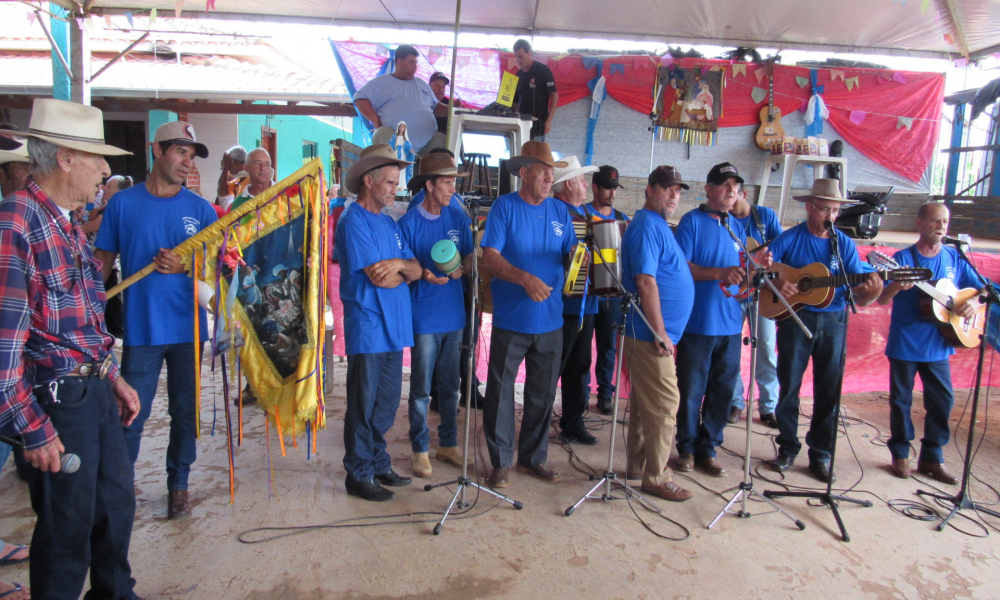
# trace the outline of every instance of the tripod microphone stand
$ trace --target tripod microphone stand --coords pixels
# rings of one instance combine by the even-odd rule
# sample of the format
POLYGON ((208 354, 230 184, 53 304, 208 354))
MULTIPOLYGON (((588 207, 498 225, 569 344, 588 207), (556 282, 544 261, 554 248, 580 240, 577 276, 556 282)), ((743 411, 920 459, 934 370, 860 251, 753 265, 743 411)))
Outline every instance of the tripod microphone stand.
MULTIPOLYGON (((963 467, 963 473, 959 492, 954 496, 935 493, 917 489, 917 494, 953 503, 953 507, 949 513, 936 528, 937 531, 942 531, 959 510, 972 510, 985 513, 1000 518, 1000 512, 987 508, 972 501, 969 488, 970 484, 973 455, 974 435, 978 409, 986 347, 988 343, 987 338, 988 327, 984 327, 984 332, 981 336, 976 373, 976 382, 973 397, 966 451, 963 467)), ((993 303, 1000 303, 1000 297, 994 284, 985 280, 971 262, 959 244, 956 249, 962 257, 970 266, 984 286, 986 307, 985 314, 988 325, 990 312, 993 303)))
MULTIPOLYGON (((750 296, 748 300, 748 318, 750 334, 744 343, 750 346, 750 380, 748 385, 746 403, 746 438, 744 458, 744 477, 736 492, 726 505, 708 526, 709 530, 727 513, 743 518, 748 518, 752 515, 748 510, 748 503, 755 494, 771 506, 777 512, 792 520, 799 530, 805 530, 805 524, 787 513, 771 499, 755 490, 750 472, 752 420, 754 396, 757 337, 757 322, 759 302, 760 286, 764 281, 782 302, 788 305, 770 281, 771 273, 752 257, 741 240, 734 233, 728 223, 728 218, 720 217, 722 223, 747 258, 750 296), (730 508, 739 502, 741 503, 739 511, 730 513, 730 508), (754 275, 749 277, 749 267, 753 267, 754 275)), ((809 335, 808 329, 799 321, 804 331, 809 335)), ((795 314, 789 307, 790 314, 795 314)))
MULTIPOLYGON (((846 366, 848 323, 851 312, 857 312, 853 291, 849 283, 845 283, 845 295, 849 312, 845 307, 845 316, 843 330, 843 343, 840 361, 840 377, 837 384, 834 412, 830 466, 830 473, 825 491, 816 492, 764 491, 765 498, 795 497, 800 498, 811 498, 820 500, 821 504, 830 508, 834 516, 844 542, 849 542, 850 538, 840 514, 837 503, 843 501, 866 507, 871 507, 873 502, 866 500, 861 500, 833 494, 834 469, 836 454, 838 422, 842 417, 841 406, 844 373, 846 366)), ((840 252, 838 240, 835 230, 831 221, 827 220, 823 224, 830 234, 831 246, 841 271, 846 275, 846 267, 840 252)))
POLYGON ((463 349, 468 351, 467 361, 466 396, 468 403, 465 413, 462 474, 459 478, 442 483, 424 485, 424 491, 430 491, 436 488, 452 485, 457 486, 452 499, 440 520, 433 529, 433 535, 439 535, 447 518, 455 508, 463 509, 469 506, 466 500, 466 488, 473 487, 508 503, 518 510, 523 509, 523 503, 511 499, 471 480, 468 475, 471 415, 474 411, 473 402, 475 392, 473 383, 476 379, 475 362, 478 339, 476 332, 479 302, 479 276, 477 255, 475 250, 476 238, 479 228, 478 202, 473 201, 471 206, 473 229, 473 249, 471 263, 470 281, 471 295, 466 318, 470 333, 469 342, 463 349))

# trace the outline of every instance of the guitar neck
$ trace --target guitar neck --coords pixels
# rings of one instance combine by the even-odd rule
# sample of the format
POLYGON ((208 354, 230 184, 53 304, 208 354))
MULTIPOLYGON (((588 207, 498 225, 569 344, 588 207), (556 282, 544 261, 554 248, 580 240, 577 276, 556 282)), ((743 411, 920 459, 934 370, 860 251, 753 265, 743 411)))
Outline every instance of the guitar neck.
MULTIPOLYGON (((813 278, 810 283, 812 288, 833 287, 838 287, 847 284, 853 286, 864 282, 867 277, 868 273, 861 273, 859 274, 854 274, 818 277, 813 278)), ((891 273, 883 271, 879 271, 875 273, 884 281, 891 280, 891 273)))
POLYGON ((949 309, 953 308, 954 302, 953 298, 942 292, 928 282, 915 282, 915 285, 934 300, 940 303, 949 309))

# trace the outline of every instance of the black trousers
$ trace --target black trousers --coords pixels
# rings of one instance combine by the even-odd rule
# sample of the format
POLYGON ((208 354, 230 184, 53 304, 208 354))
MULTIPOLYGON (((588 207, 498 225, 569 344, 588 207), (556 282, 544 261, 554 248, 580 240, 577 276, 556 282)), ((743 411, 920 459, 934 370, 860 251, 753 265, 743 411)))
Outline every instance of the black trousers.
POLYGON ((78 455, 82 464, 76 473, 50 473, 31 468, 28 482, 32 504, 37 520, 31 545, 30 580, 33 600, 79 600, 89 570, 91 587, 83 600, 132 600, 136 598, 128 556, 135 511, 134 471, 126 446, 118 408, 108 379, 75 376, 60 378, 55 399, 46 387, 36 388, 36 394, 43 409, 52 421, 67 452, 78 455))
POLYGON ((560 429, 568 434, 574 434, 586 428, 583 419, 589 403, 590 387, 590 372, 592 361, 592 341, 594 336, 595 314, 583 315, 581 328, 579 315, 564 315, 562 351, 560 371, 562 390, 562 410, 560 420, 560 429))

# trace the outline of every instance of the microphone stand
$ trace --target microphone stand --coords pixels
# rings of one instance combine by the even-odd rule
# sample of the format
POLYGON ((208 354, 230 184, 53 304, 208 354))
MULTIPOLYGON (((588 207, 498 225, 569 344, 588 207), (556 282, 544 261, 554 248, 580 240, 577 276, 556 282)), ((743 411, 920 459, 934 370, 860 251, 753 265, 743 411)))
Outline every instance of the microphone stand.
POLYGON ((468 475, 471 414, 476 411, 471 407, 474 396, 473 382, 476 378, 475 373, 475 361, 478 338, 475 327, 479 302, 479 275, 476 248, 476 235, 479 229, 479 206, 477 201, 473 200, 470 207, 472 212, 473 248, 469 278, 471 290, 469 306, 467 308, 467 325, 472 333, 469 337, 469 343, 462 349, 468 351, 467 360, 466 396, 468 404, 465 414, 462 475, 456 479, 442 483, 424 485, 424 491, 430 491, 436 488, 452 485, 457 485, 452 499, 440 520, 433 529, 433 535, 439 535, 447 518, 455 508, 464 509, 470 507, 466 500, 466 488, 473 487, 479 491, 484 492, 510 504, 517 510, 523 509, 523 503, 511 499, 471 480, 468 475))
MULTIPOLYGON (((918 489, 916 493, 952 503, 953 507, 949 513, 936 528, 937 531, 942 531, 959 510, 971 510, 988 514, 1000 518, 1000 512, 972 502, 970 488, 971 471, 974 450, 973 443, 979 403, 987 337, 988 327, 984 327, 984 332, 981 336, 976 371, 976 380, 973 397, 966 451, 964 458, 963 471, 959 492, 955 495, 938 494, 918 489)), ((954 244, 960 255, 968 264, 983 285, 984 293, 980 301, 986 304, 985 314, 988 326, 990 312, 993 304, 1000 304, 1000 297, 994 284, 986 280, 975 267, 960 244, 954 244)))
MULTIPOLYGON (((617 273, 608 265, 607 261, 602 261, 603 266, 612 277, 623 298, 621 316, 619 322, 615 327, 618 331, 617 338, 616 367, 613 381, 617 383, 613 394, 612 423, 607 469, 601 476, 590 475, 590 481, 599 480, 596 484, 572 505, 567 508, 564 514, 569 518, 585 500, 601 500, 608 501, 618 499, 612 495, 612 486, 618 480, 614 467, 614 452, 616 440, 616 425, 620 397, 626 318, 628 311, 634 308, 650 330, 661 348, 667 349, 665 342, 653 329, 641 308, 638 296, 627 291, 624 287, 617 273), (593 494, 603 485, 605 489, 603 494, 597 495, 593 494)), ((626 498, 632 496, 656 513, 662 514, 662 510, 644 499, 640 492, 623 480, 618 482, 624 489, 626 498)), ((599 255, 603 256, 603 250, 592 236, 588 236, 588 240, 599 255)))
MULTIPOLYGON (((842 501, 852 503, 869 508, 873 505, 871 501, 855 499, 840 495, 833 495, 832 490, 836 453, 838 426, 837 422, 842 418, 841 409, 842 390, 846 363, 848 327, 850 312, 845 314, 843 330, 843 344, 840 359, 840 377, 837 383, 833 428, 830 467, 830 474, 825 492, 764 491, 764 495, 769 498, 792 497, 818 499, 822 505, 828 506, 831 510, 841 533, 842 540, 847 543, 851 540, 840 514, 837 502, 842 501)), ((846 278, 846 267, 839 248, 839 242, 832 221, 826 220, 824 226, 830 234, 832 252, 836 258, 841 271, 846 278)), ((844 285, 846 300, 851 312, 857 313, 853 291, 849 283, 845 281, 844 285)))
MULTIPOLYGON (((799 530, 805 530, 805 524, 787 513, 771 499, 755 490, 750 472, 752 421, 755 379, 753 375, 755 371, 757 341, 757 319, 759 303, 760 286, 762 281, 767 282, 778 297, 787 304, 774 287, 770 280, 773 274, 754 259, 741 240, 735 234, 728 223, 728 216, 723 213, 719 215, 722 224, 747 258, 750 296, 748 300, 748 319, 750 326, 750 336, 744 339, 744 344, 750 346, 750 381, 748 386, 746 402, 746 438, 744 458, 744 477, 736 492, 726 505, 708 526, 709 530, 727 513, 743 518, 748 518, 752 515, 748 510, 748 503, 755 494, 766 502, 777 512, 792 520, 799 530), (730 508, 738 502, 742 502, 739 511, 730 512, 730 508), (754 274, 750 275, 751 266, 754 274)), ((806 335, 811 337, 810 331, 796 318, 806 335)), ((789 308, 789 314, 796 314, 789 308)))

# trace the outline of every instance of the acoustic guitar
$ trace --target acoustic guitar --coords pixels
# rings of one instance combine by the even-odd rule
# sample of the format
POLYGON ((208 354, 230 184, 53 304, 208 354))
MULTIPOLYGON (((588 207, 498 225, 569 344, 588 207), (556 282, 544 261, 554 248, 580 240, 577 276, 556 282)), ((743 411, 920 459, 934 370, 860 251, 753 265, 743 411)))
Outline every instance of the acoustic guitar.
MULTIPOLYGON (((796 285, 798 289, 797 293, 785 299, 795 312, 805 306, 824 308, 830 305, 834 298, 835 288, 847 284, 853 286, 864 282, 867 277, 867 273, 832 276, 825 264, 816 262, 797 269, 781 263, 774 263, 771 268, 782 279, 796 285)), ((916 268, 901 268, 875 272, 884 281, 900 281, 913 282, 929 280, 932 275, 930 269, 916 268)), ((759 313, 769 319, 782 320, 791 315, 774 293, 769 290, 760 294, 759 313)))
MULTIPOLYGON (((955 347, 974 348, 979 346, 986 324, 986 305, 978 298, 979 292, 976 288, 967 288, 960 290, 948 279, 940 279, 934 282, 915 282, 916 286, 926 294, 920 301, 920 311, 923 318, 936 324, 939 330, 948 343, 955 347), (955 306, 967 301, 974 302, 975 312, 971 317, 965 318, 953 313, 955 306)), ((899 264, 886 255, 874 250, 867 256, 870 264, 891 269, 899 268, 899 264)))
POLYGON ((774 72, 774 59, 772 58, 766 62, 769 85, 768 105, 760 110, 760 118, 761 124, 756 134, 755 140, 758 147, 763 150, 770 150, 772 142, 782 143, 785 133, 781 124, 781 109, 774 106, 774 94, 773 90, 774 72))

